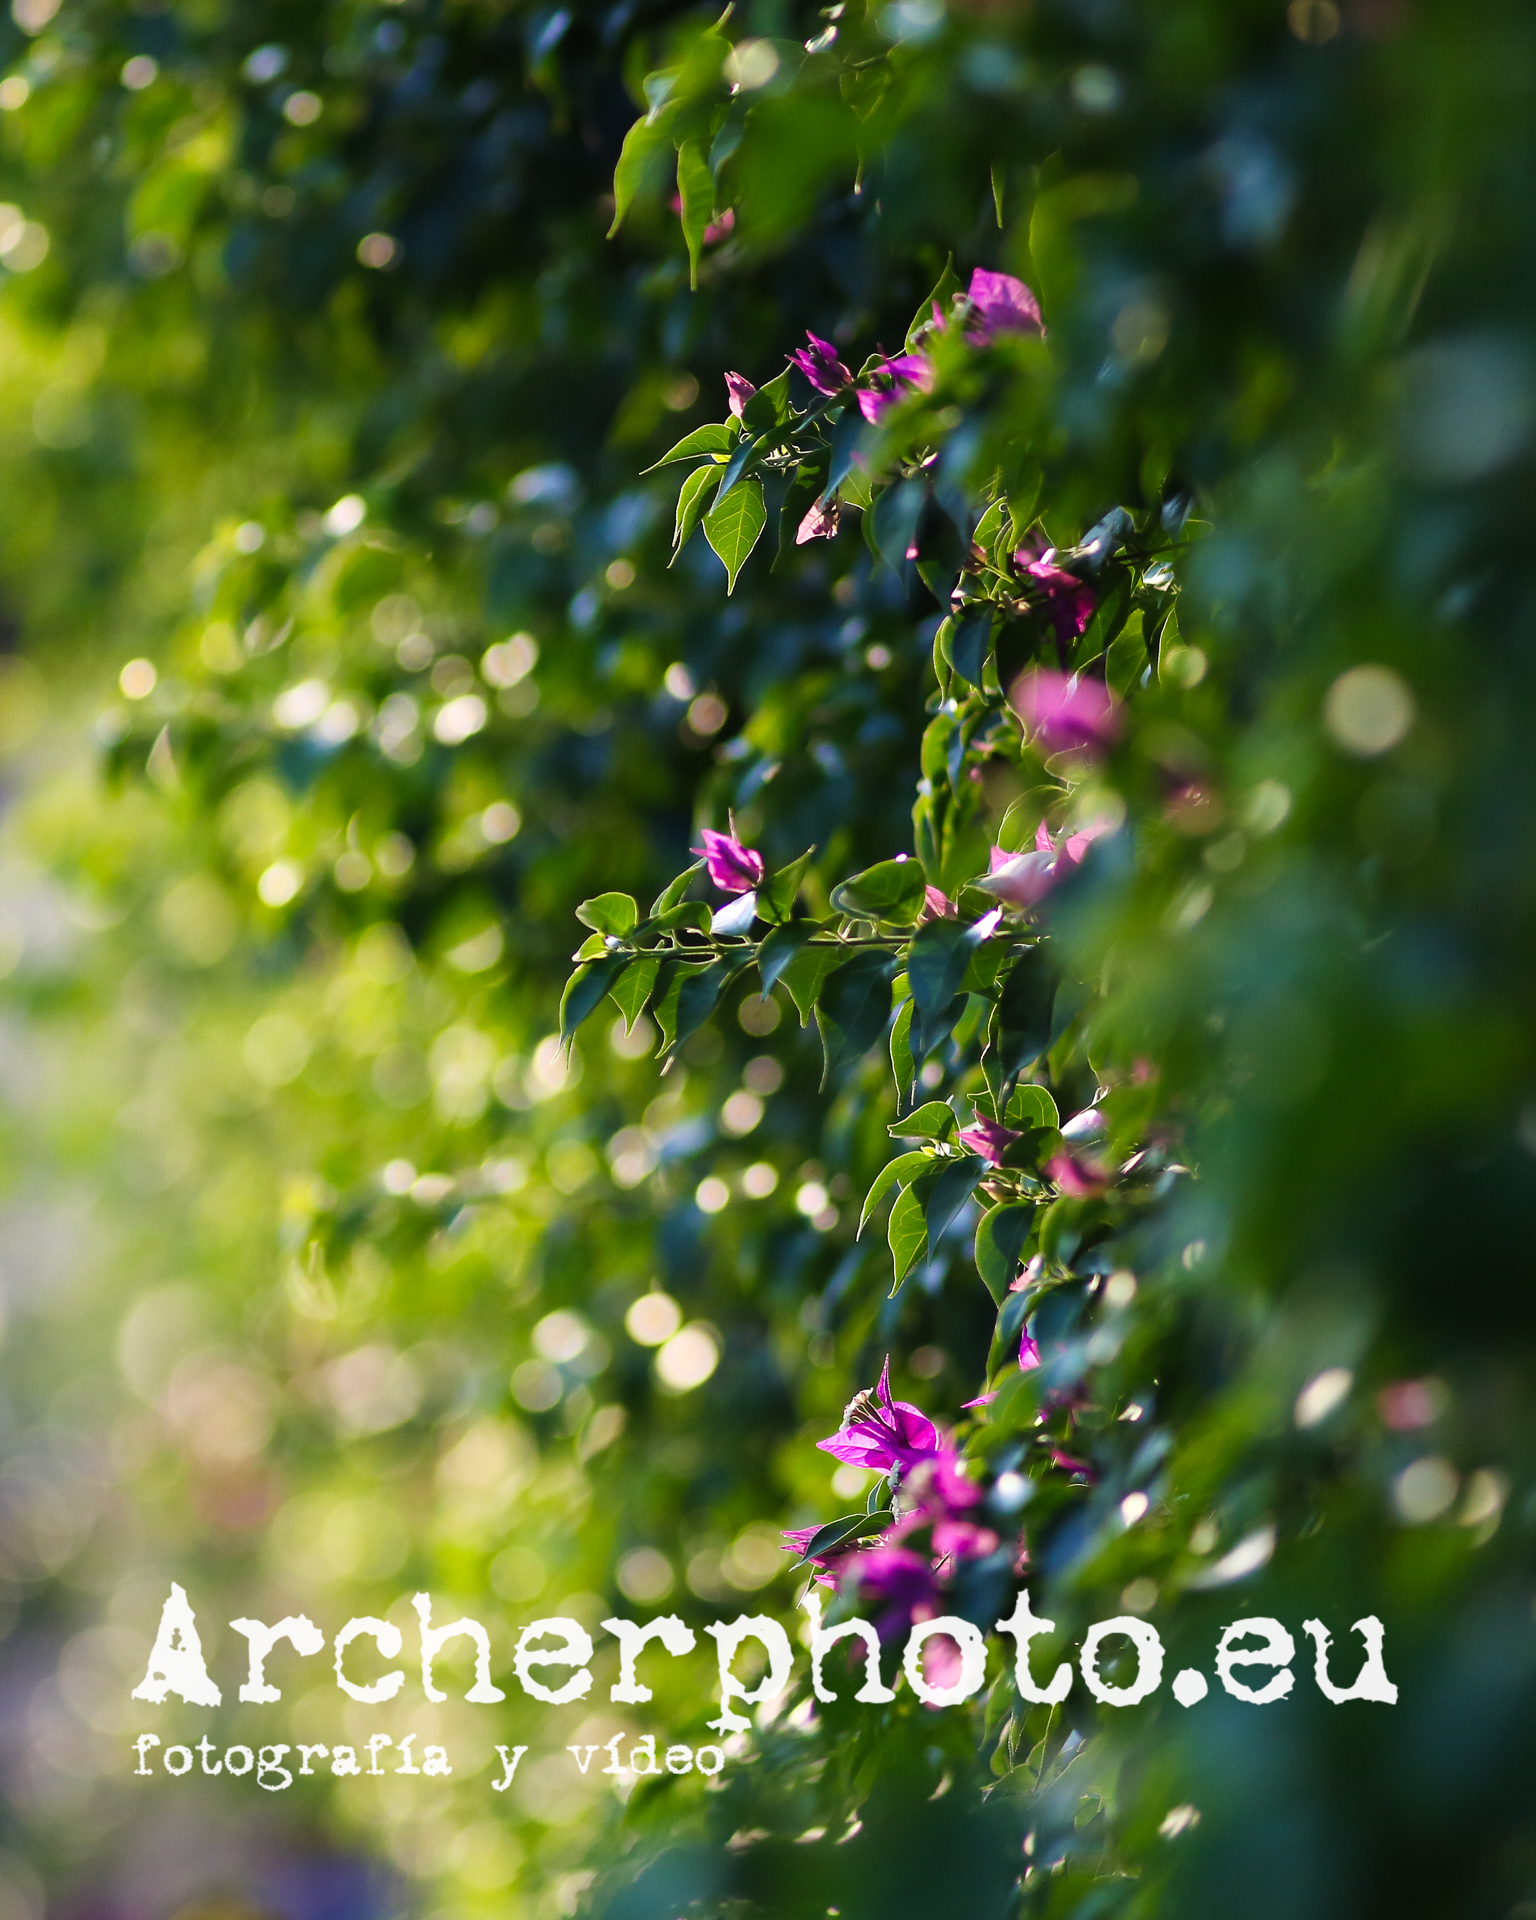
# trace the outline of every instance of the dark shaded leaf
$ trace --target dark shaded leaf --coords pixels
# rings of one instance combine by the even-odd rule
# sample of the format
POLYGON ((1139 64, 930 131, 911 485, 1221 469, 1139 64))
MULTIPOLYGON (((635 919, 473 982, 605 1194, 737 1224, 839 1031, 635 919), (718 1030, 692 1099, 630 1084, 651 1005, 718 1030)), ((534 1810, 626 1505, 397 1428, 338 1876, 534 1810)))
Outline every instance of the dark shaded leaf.
POLYGON ((561 1040, 567 1043, 582 1024, 597 1007, 634 956, 618 954, 596 960, 577 969, 568 982, 562 996, 559 1012, 559 1029, 561 1040))
POLYGON ((976 1237, 976 1262, 980 1276, 997 1305, 1002 1305, 1018 1272, 1021 1253, 1032 1229, 1036 1208, 1032 1201, 1018 1201, 993 1207, 983 1216, 976 1237))
POLYGON ((980 1156, 968 1154, 960 1158, 944 1163, 932 1186, 926 1209, 928 1254, 932 1257, 944 1232, 957 1217, 971 1196, 987 1165, 980 1156))
POLYGON ((878 949, 864 949, 829 975, 817 1000, 817 1014, 824 1050, 823 1088, 842 1068, 855 1062, 884 1036, 891 1009, 891 983, 898 961, 878 949))

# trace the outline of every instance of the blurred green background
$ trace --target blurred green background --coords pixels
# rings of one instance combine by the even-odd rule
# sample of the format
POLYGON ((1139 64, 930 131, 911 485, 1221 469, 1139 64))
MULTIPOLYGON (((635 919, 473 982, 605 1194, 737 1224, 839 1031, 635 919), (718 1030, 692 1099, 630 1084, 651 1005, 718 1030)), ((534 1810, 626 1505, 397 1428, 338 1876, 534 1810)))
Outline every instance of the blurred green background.
POLYGON ((750 0, 723 24, 682 5, 15 0, 0 30, 0 1123, 4 1130, 0 1920, 229 1916, 814 1914, 1523 1915, 1536 1911, 1533 1318, 1532 465, 1536 18, 1505 0, 903 0, 826 9, 750 0), (1037 1606, 1064 1622, 1150 1611, 1178 1665, 1205 1662, 1226 1619, 1382 1616, 1398 1707, 1172 1705, 1075 1716, 1069 1749, 1000 1748, 981 1710, 769 1726, 712 1795, 694 1778, 625 1800, 561 1749, 646 1725, 697 1745, 711 1708, 706 1655, 660 1667, 645 1714, 607 1706, 611 1652, 586 1703, 361 1707, 280 1652, 281 1706, 238 1708, 239 1617, 410 1615, 411 1592, 490 1623, 504 1679, 512 1629, 539 1615, 791 1613, 779 1532, 859 1505, 868 1479, 814 1449, 889 1351, 899 1393, 949 1422, 980 1387, 996 1316, 958 1243, 889 1300, 888 1256, 853 1231, 896 1107, 879 1052, 821 1092, 821 1048, 787 1001, 740 987, 667 1072, 603 1010, 562 1057, 556 1011, 586 895, 665 886, 703 824, 736 827, 781 862, 816 844, 815 888, 909 848, 937 606, 844 534, 726 578, 699 538, 668 568, 677 473, 642 471, 724 404, 723 373, 771 378, 808 326, 858 361, 893 349, 947 260, 1017 272, 1042 292, 1056 377, 1045 418, 1001 375, 973 406, 980 437, 1037 437, 1063 542, 1168 474, 1200 503, 1179 628, 1200 659, 1155 683, 1132 857, 1086 875, 1056 936, 1101 1000, 1105 1045, 1157 1062, 1163 1125, 1194 1171, 1133 1250, 1141 1290, 1106 1374, 1156 1412, 1038 1567, 1037 1606), (361 1740, 374 1728, 447 1743, 462 1778, 252 1784, 131 1778, 133 1736, 361 1740), (672 100, 709 122, 720 212, 691 280, 664 139, 614 240, 613 173, 630 123, 672 100), (217 1714, 130 1703, 170 1580, 188 1588, 226 1704, 217 1714), (1412 726, 1378 750, 1327 701, 1356 663, 1385 663, 1411 691, 1412 726), (1226 798, 1170 826, 1164 777, 1226 798), (511 1792, 493 1795, 495 1741, 531 1745, 511 1792))

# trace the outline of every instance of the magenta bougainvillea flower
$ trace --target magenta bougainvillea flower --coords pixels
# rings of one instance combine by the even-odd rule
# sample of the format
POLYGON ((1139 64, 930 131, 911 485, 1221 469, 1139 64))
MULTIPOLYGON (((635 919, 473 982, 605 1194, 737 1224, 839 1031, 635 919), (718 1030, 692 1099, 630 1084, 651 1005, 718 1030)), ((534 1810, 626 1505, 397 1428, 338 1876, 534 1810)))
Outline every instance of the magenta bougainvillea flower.
POLYGON ((746 403, 756 392, 755 386, 743 376, 738 373, 728 371, 724 376, 728 391, 729 411, 739 419, 743 417, 746 403))
POLYGON ((861 1391, 847 1407, 840 1432, 816 1444, 846 1464, 881 1472, 908 1472, 940 1451, 936 1426, 914 1405, 892 1401, 889 1388, 889 1361, 887 1357, 875 1391, 861 1391))
POLYGON ((1087 630, 1097 603, 1092 589, 1070 571, 1055 564, 1055 548, 1046 547, 1038 551, 1022 546, 1014 555, 1015 564, 1024 578, 1038 593, 1053 627, 1059 647, 1065 647, 1087 630))
POLYGON ((989 874, 975 883, 978 889, 1015 908, 1028 909, 1044 898, 1057 878, 1058 853, 1047 838, 1047 845, 1030 852, 1016 854, 995 846, 989 852, 989 874))
POLYGON ((910 391, 930 392, 934 383, 933 368, 922 355, 909 353, 886 359, 871 377, 876 384, 859 390, 857 398, 861 414, 872 424, 877 424, 891 408, 910 391))
POLYGON ((1047 753, 1106 749, 1118 736, 1120 729, 1119 702, 1103 681, 1036 667, 1024 671, 1011 686, 1008 700, 1035 740, 1047 753))
POLYGON ((1109 1180, 1104 1170, 1085 1157, 1068 1151, 1063 1151, 1053 1156, 1046 1164, 1045 1171, 1064 1195, 1080 1198, 1093 1197, 1105 1191, 1109 1180))
POLYGON ((948 1518, 935 1522, 932 1533, 933 1550, 937 1556, 959 1560, 984 1557, 998 1549, 999 1537, 995 1531, 967 1520, 948 1518))
POLYGON ((834 345, 807 330, 808 347, 793 352, 789 357, 818 392, 829 396, 840 392, 852 383, 852 376, 839 360, 834 345))
POLYGON ((995 1168, 1002 1165, 1007 1148, 1020 1137, 1019 1132, 1001 1125, 978 1111, 973 1110, 975 1115, 973 1125, 959 1132, 958 1139, 995 1168))
POLYGON ((703 846, 690 849, 704 858, 711 882, 723 892, 743 893, 756 887, 764 878, 765 866, 762 856, 754 850, 746 847, 735 837, 706 828, 702 830, 703 846))
POLYGON ((919 915, 920 924, 936 919, 958 919, 958 910, 953 902, 938 888, 928 884, 925 889, 924 905, 919 915))
POLYGON ((860 1595, 884 1606, 877 1624, 883 1638, 908 1626, 914 1617, 931 1617, 936 1612, 937 1580, 931 1557, 904 1546, 881 1545, 858 1555, 849 1562, 848 1573, 857 1580, 860 1595))
POLYGON ((1036 296, 1023 282, 1011 275, 978 268, 973 273, 967 293, 969 307, 968 326, 985 341, 1000 333, 1011 332, 1044 336, 1045 328, 1036 296))

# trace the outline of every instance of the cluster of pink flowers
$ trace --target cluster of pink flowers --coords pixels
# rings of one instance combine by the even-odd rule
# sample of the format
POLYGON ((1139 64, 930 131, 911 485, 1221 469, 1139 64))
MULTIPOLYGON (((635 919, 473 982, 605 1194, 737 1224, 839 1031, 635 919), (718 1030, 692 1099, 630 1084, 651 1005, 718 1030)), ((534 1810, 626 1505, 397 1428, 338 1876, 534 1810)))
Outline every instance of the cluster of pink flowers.
MULTIPOLYGON (((896 1516, 873 1546, 853 1540, 811 1557, 819 1584, 836 1588, 852 1583, 861 1601, 876 1609, 875 1624, 885 1639, 904 1633, 914 1621, 937 1617, 945 1609, 941 1593, 959 1564, 996 1554, 1002 1542, 996 1531, 975 1517, 985 1495, 970 1477, 966 1462, 918 1407, 891 1398, 888 1358, 874 1391, 863 1391, 849 1404, 839 1431, 817 1445, 843 1463, 892 1475, 896 1516)), ((789 1549, 803 1556, 817 1529, 786 1531, 789 1549)))
MULTIPOLYGON (((936 377, 930 359, 919 350, 883 357, 860 384, 839 357, 835 344, 807 331, 807 345, 788 356, 814 390, 828 399, 852 390, 861 415, 872 425, 878 425, 898 402, 911 393, 932 391, 936 377)), ((1010 275, 979 268, 974 271, 966 294, 955 302, 954 312, 964 333, 982 346, 1007 333, 1043 336, 1045 330, 1036 296, 1023 282, 1010 275)), ((834 535, 838 528, 836 504, 817 502, 805 516, 797 532, 797 544, 834 535)), ((756 388, 746 377, 732 370, 725 375, 730 413, 740 420, 756 388)), ((1054 609, 1065 590, 1054 583, 1073 577, 1049 568, 1037 577, 1061 631, 1061 619, 1054 609)), ((935 303, 933 325, 938 332, 947 329, 949 317, 935 303)), ((1082 632, 1094 602, 1088 596, 1088 613, 1075 631, 1082 632)))

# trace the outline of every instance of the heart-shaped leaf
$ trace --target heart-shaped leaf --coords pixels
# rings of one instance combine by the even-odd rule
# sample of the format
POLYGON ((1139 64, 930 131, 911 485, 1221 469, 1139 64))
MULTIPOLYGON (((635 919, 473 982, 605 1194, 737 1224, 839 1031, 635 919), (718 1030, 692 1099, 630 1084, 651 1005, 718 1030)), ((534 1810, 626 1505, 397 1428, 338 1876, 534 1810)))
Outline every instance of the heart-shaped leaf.
POLYGON ((619 892, 606 892, 583 902, 575 909, 577 920, 600 933, 621 937, 633 931, 638 924, 638 905, 630 895, 619 892))
POLYGON ((703 521, 706 539, 727 569, 728 593, 732 592, 741 568, 752 551, 766 524, 766 511, 761 484, 752 478, 735 487, 715 504, 703 521))
POLYGON ((946 1140, 954 1133, 956 1125, 955 1116, 949 1105, 941 1101, 929 1101, 888 1127, 888 1133, 895 1137, 918 1138, 946 1140))
POLYGON ((926 885, 923 869, 917 860, 893 860, 881 862, 832 888, 831 903, 837 911, 851 917, 899 925, 911 924, 922 910, 926 885))

